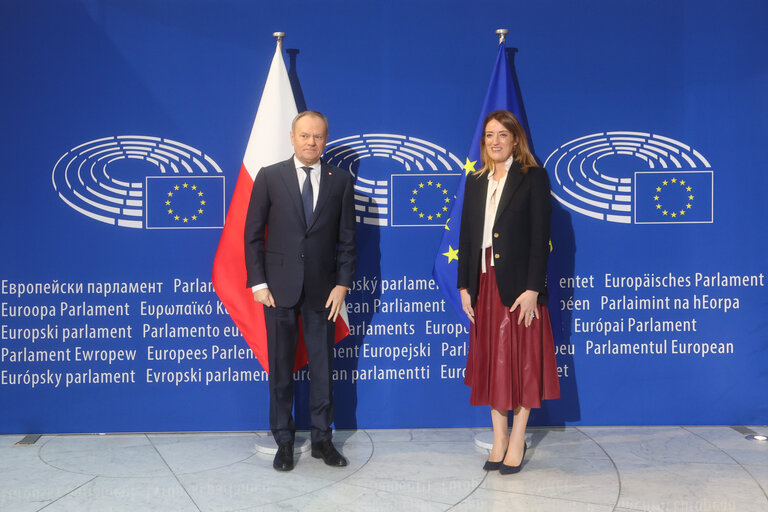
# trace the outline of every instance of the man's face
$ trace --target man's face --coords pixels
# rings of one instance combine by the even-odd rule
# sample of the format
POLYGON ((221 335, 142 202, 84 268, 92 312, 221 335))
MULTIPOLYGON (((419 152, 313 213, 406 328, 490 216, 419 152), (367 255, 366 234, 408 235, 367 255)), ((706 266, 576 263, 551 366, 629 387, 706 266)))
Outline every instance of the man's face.
POLYGON ((315 164, 319 159, 323 152, 326 144, 328 135, 323 120, 313 115, 306 115, 298 120, 295 125, 294 130, 290 134, 291 142, 293 146, 296 156, 301 163, 308 166, 315 164))

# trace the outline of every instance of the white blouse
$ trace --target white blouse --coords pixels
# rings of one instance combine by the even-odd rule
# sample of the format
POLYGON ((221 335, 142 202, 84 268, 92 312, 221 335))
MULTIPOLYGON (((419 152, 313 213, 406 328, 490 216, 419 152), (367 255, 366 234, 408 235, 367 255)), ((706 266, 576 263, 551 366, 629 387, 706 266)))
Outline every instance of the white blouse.
MULTIPOLYGON (((504 176, 497 181, 494 177, 495 170, 489 172, 487 177, 488 181, 483 232, 481 263, 481 269, 482 273, 486 272, 485 256, 484 255, 486 249, 492 246, 492 231, 496 216, 498 206, 508 175, 508 171, 504 176)), ((508 160, 504 163, 505 168, 509 171, 513 161, 513 156, 510 156, 508 160)), ((491 265, 494 266, 494 259, 491 257, 491 265)))

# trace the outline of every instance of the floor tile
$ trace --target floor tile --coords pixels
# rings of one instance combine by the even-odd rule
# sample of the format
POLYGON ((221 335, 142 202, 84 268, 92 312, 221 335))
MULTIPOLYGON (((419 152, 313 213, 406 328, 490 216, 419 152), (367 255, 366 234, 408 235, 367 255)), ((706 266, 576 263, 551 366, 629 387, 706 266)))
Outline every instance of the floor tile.
POLYGON ((72 491, 90 480, 92 476, 61 470, 44 463, 37 455, 41 447, 37 445, 25 446, 17 446, 13 445, 22 437, 8 436, 0 436, 0 510, 18 512, 35 511, 72 491))
POLYGON ((732 510, 740 512, 764 511, 768 509, 768 501, 759 486, 739 465, 688 463, 624 464, 617 462, 621 476, 622 486, 619 506, 624 507, 655 511, 696 510, 732 510))
POLYGON ((700 437, 680 427, 628 427, 624 428, 581 428, 582 432, 593 440, 615 460, 621 460, 627 462, 646 463, 650 462, 657 463, 700 463, 733 464, 733 460, 719 449, 700 437))
POLYGON ((743 467, 751 476, 762 489, 768 496, 768 465, 762 464, 757 465, 744 465, 743 467))
POLYGON ((565 455, 573 459, 585 458, 606 459, 607 455, 601 447, 581 431, 576 428, 572 429, 529 429, 526 437, 529 449, 534 449, 539 457, 559 457, 565 455))
POLYGON ((57 436, 50 439, 40 448, 39 456, 47 465, 63 470, 93 476, 126 477, 137 476, 141 477, 170 476, 171 472, 144 433, 134 435, 73 435, 57 436))
POLYGON ((255 444, 256 436, 252 434, 225 435, 219 434, 197 434, 193 436, 182 434, 157 434, 148 436, 152 444, 167 465, 177 475, 202 471, 223 467, 245 460, 255 455, 255 444))
MULTIPOLYGON (((728 455, 708 441, 684 428, 676 427, 597 428, 581 429, 603 448, 615 463, 621 479, 621 494, 618 507, 654 511, 697 510, 732 510, 740 512, 767 510, 768 504, 760 487, 748 473, 728 455)), ((717 436, 726 434, 720 431, 717 436)))
POLYGON ((373 455, 366 465, 346 480, 346 483, 441 503, 452 504, 456 503, 472 492, 483 480, 485 473, 481 468, 487 456, 486 452, 476 449, 470 440, 462 442, 389 442, 375 443, 373 455))
POLYGON ((366 430, 372 441, 375 444, 388 442, 390 443, 394 442, 395 443, 408 442, 413 441, 413 434, 414 430, 406 429, 394 429, 392 430, 366 430))
POLYGON ((23 512, 38 510, 44 505, 61 497, 87 482, 93 477, 52 468, 40 460, 37 456, 37 449, 32 447, 16 448, 28 452, 20 455, 5 449, 0 450, 0 506, 0 510, 6 511, 23 512))
POLYGON ((552 451, 540 453, 537 447, 528 450, 521 471, 512 475, 503 475, 498 472, 490 472, 482 485, 483 489, 530 495, 545 498, 610 506, 615 504, 619 495, 619 477, 613 464, 604 454, 602 458, 569 457, 567 450, 557 454, 552 451))
POLYGON ((482 488, 478 490, 455 507, 450 511, 465 512, 477 511, 522 512, 613 512, 613 505, 587 503, 570 500, 506 492, 482 488))
MULTIPOLYGON (((723 427, 686 427, 686 429, 692 433, 701 437, 734 459, 737 463, 744 464, 763 464, 768 465, 768 442, 762 442, 746 439, 745 435, 731 428, 723 427)), ((755 429, 761 434, 760 429, 755 429)))
POLYGON ((198 512, 198 508, 175 478, 171 476, 144 478, 133 477, 127 478, 97 477, 81 487, 45 508, 43 512, 154 512, 198 512))
POLYGON ((241 512, 265 512, 274 510, 302 512, 306 511, 319 512, 340 512, 391 511, 436 512, 446 510, 449 506, 445 504, 432 502, 410 496, 405 496, 381 490, 377 490, 343 483, 338 483, 295 498, 267 505, 246 510, 241 512))
POLYGON ((361 443, 339 444, 339 449, 349 461, 348 467, 340 468, 326 466, 321 460, 312 458, 309 453, 303 453, 295 459, 295 468, 288 472, 277 472, 272 467, 272 457, 258 454, 242 462, 211 470, 182 474, 179 479, 202 511, 231 511, 258 506, 267 506, 302 496, 327 487, 352 475, 368 462, 372 452, 372 445, 361 443))

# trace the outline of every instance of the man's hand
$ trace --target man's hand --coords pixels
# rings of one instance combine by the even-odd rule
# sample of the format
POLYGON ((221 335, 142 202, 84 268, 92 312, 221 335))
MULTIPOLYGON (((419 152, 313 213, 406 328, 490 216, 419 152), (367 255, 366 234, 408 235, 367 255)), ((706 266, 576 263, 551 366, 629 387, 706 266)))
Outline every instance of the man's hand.
POLYGON ((274 307, 275 303, 272 295, 268 288, 264 288, 253 292, 254 300, 268 307, 274 307))
POLYGON ((330 308, 330 313, 328 319, 335 321, 343 305, 344 300, 347 293, 347 287, 341 285, 337 285, 331 291, 324 308, 330 308))

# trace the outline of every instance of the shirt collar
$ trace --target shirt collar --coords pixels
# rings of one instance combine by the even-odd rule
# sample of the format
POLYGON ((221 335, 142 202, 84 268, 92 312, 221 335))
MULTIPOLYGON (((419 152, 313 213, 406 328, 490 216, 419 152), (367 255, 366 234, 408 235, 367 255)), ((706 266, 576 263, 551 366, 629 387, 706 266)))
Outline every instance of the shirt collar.
MULTIPOLYGON (((514 159, 513 155, 509 155, 511 156, 505 161, 504 165, 508 172, 511 167, 514 161, 514 159)), ((491 180, 495 172, 495 168, 494 170, 491 170, 488 174, 488 179, 491 180)), ((506 179, 507 175, 502 179, 506 179)))
MULTIPOLYGON (((301 168, 306 166, 303 163, 299 161, 297 157, 294 154, 293 158, 294 164, 297 171, 303 169, 301 168)), ((312 172, 319 172, 321 167, 321 161, 319 160, 313 165, 309 167, 312 167, 312 172)))

